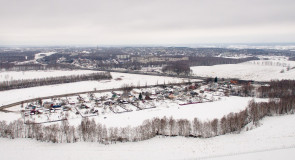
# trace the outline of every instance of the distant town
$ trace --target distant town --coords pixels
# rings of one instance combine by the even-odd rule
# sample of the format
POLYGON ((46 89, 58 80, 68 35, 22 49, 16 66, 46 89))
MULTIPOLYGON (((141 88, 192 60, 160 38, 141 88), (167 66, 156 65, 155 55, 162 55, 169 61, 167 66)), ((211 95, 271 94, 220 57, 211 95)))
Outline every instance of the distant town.
POLYGON ((1 60, 0 65, 1 69, 10 70, 18 70, 53 69, 91 69, 100 70, 123 71, 139 71, 147 73, 148 72, 170 75, 191 75, 190 66, 210 66, 220 64, 234 64, 254 60, 260 60, 256 57, 260 55, 273 56, 285 56, 290 57, 290 60, 295 59, 293 50, 258 49, 237 49, 215 48, 199 48, 177 47, 124 47, 120 48, 112 47, 101 47, 77 48, 0 48, 0 54, 1 60))

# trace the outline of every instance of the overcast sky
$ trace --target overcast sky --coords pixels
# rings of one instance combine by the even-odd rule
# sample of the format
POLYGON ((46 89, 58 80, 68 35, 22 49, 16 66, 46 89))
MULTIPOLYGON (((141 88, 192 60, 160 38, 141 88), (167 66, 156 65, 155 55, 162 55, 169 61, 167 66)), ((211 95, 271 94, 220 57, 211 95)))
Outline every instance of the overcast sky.
POLYGON ((238 43, 273 42, 295 42, 295 0, 0 0, 0 45, 97 45, 111 45, 154 44, 184 44, 207 43, 238 43))

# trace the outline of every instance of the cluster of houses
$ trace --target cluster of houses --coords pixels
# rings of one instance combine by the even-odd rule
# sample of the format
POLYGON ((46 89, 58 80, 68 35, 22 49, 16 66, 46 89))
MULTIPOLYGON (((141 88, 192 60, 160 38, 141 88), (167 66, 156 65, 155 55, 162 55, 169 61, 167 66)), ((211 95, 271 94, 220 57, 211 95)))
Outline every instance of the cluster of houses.
POLYGON ((135 56, 131 57, 131 61, 134 62, 146 63, 153 62, 163 62, 167 61, 171 62, 180 61, 185 61, 189 60, 189 58, 184 56, 154 56, 151 55, 147 56, 135 56))
POLYGON ((232 92, 229 91, 239 86, 235 84, 229 83, 199 82, 186 85, 168 85, 159 87, 145 88, 131 88, 118 91, 99 93, 91 93, 59 98, 44 99, 28 104, 25 111, 31 118, 35 115, 41 116, 44 115, 51 115, 58 114, 59 117, 68 118, 95 116, 105 116, 109 114, 116 114, 160 107, 164 103, 168 105, 172 103, 177 104, 181 107, 182 106, 199 103, 210 102, 219 100, 221 97, 226 96, 232 92))

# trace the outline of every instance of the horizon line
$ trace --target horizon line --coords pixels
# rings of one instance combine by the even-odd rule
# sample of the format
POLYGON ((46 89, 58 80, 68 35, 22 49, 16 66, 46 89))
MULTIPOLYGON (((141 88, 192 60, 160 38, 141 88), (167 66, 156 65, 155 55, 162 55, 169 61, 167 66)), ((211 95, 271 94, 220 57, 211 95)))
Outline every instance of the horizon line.
POLYGON ((35 44, 37 45, 31 44, 8 44, 0 45, 1 48, 10 47, 142 47, 167 47, 171 46, 172 47, 193 47, 191 46, 198 47, 206 47, 203 45, 216 45, 220 46, 237 45, 251 45, 255 46, 268 45, 295 45, 295 42, 247 42, 243 43, 237 42, 229 43, 231 42, 226 42, 224 43, 183 43, 168 44, 170 43, 164 44, 117 44, 35 44))

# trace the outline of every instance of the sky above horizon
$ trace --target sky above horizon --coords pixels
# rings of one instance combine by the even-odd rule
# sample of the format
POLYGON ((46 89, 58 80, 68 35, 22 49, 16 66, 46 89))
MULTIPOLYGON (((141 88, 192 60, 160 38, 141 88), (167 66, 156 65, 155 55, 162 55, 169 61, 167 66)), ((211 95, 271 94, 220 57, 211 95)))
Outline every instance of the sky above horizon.
POLYGON ((281 43, 290 42, 295 42, 295 0, 148 0, 41 0, 0 0, 0 45, 104 45, 159 44, 183 44, 206 43, 264 43, 277 42, 281 43))

